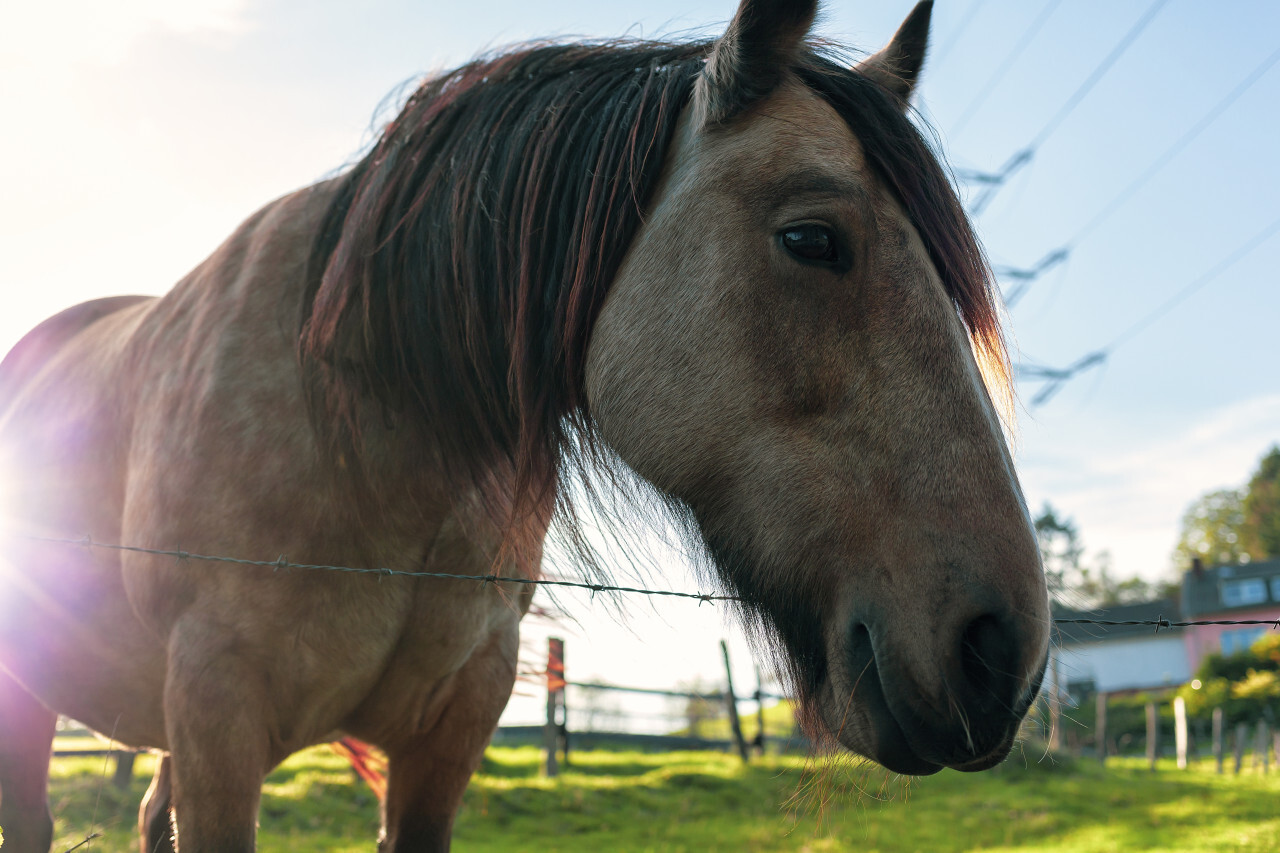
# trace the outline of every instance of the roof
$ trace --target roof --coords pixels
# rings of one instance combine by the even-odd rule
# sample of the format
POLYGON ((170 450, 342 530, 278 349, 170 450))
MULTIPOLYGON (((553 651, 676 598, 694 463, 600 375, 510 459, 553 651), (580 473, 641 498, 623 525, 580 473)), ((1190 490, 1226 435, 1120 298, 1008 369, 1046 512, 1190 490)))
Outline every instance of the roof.
MULTIPOLYGON (((1054 606, 1052 615, 1055 620, 1079 619, 1084 620, 1149 622, 1161 619, 1173 621, 1182 621, 1182 612, 1177 601, 1171 598, 1133 604, 1086 610, 1075 610, 1054 606)), ((1060 645, 1072 645, 1134 638, 1141 635, 1152 635, 1157 633, 1154 625, 1123 625, 1065 624, 1058 622, 1055 626, 1054 639, 1060 645)), ((1184 628, 1161 628, 1158 635, 1180 635, 1184 628)))
MULTIPOLYGON (((1280 607, 1280 559, 1186 571, 1183 577, 1181 602, 1182 610, 1188 619, 1208 615, 1280 607), (1262 580, 1263 593, 1260 599, 1255 596, 1245 597, 1242 603, 1238 601, 1224 602, 1224 589, 1238 581, 1262 580)), ((1257 587, 1256 581, 1251 587, 1256 594, 1257 587)))

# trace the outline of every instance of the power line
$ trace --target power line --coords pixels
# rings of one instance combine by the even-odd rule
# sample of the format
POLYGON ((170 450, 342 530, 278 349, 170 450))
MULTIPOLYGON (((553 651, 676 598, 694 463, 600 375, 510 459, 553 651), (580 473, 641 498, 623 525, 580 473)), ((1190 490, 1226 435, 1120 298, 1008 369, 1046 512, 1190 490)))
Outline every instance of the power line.
MULTIPOLYGON (((1047 254, 1031 268, 1017 268, 1009 266, 996 267, 995 272, 1002 278, 1013 279, 1019 283, 1006 297, 1006 303, 1012 306, 1024 294, 1027 287, 1042 275, 1068 258, 1081 241, 1112 215, 1193 141, 1219 118, 1244 94, 1280 61, 1280 49, 1277 49, 1256 66, 1162 153, 1152 160, 1148 167, 1114 196, 1063 245, 1047 254)), ((957 172, 962 178, 969 179, 968 173, 957 172)), ((990 180, 992 176, 978 176, 990 180)))
POLYGON ((1016 379, 1043 380, 1046 384, 1031 401, 1032 407, 1042 405, 1054 396, 1066 382, 1083 372, 1106 361, 1117 349, 1196 292, 1202 289, 1280 232, 1280 217, 1279 216, 1203 273, 1181 288, 1170 297, 1130 326, 1101 348, 1086 355, 1068 367, 1057 369, 1035 364, 1020 364, 1015 367, 1016 379))
POLYGON ((970 206, 970 213, 975 216, 980 215, 1011 176, 1032 159, 1039 148, 1057 129, 1135 41, 1169 0, 1154 0, 1141 17, 1125 34, 1106 57, 1098 63, 1084 81, 1025 147, 1010 158, 995 175, 996 180, 989 181, 970 206))
POLYGON ((1060 4, 1062 0, 1050 0, 1041 13, 1023 33, 992 76, 962 114, 952 132, 952 136, 958 136, 964 129, 985 100, 1008 72, 1024 50, 1060 4))
POLYGON ((1124 331, 1103 348, 1103 352, 1110 353, 1167 313, 1187 298, 1210 283, 1222 273, 1240 261, 1280 231, 1280 216, 1269 224, 1207 271, 1175 293, 1174 295, 1124 331))
POLYGON ((941 64, 959 42, 962 35, 975 18, 985 0, 973 0, 964 17, 953 32, 947 43, 940 48, 933 62, 934 65, 941 64))

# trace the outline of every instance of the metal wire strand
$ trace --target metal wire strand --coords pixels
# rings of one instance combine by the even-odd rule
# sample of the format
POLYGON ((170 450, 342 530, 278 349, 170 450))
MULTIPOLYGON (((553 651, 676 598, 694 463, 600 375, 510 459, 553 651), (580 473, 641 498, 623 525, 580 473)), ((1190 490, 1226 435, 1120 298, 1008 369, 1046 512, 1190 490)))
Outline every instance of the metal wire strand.
MULTIPOLYGON (((31 541, 169 557, 181 562, 194 560, 269 568, 275 571, 286 569, 341 572, 353 574, 477 581, 485 584, 508 583, 574 588, 597 592, 613 592, 674 597, 698 600, 700 604, 721 601, 744 601, 740 596, 652 589, 554 579, 533 579, 492 574, 474 575, 452 573, 397 570, 386 568, 361 568, 345 566, 297 563, 287 560, 283 555, 274 560, 254 560, 224 556, 199 554, 177 549, 156 549, 137 546, 96 542, 87 535, 78 539, 29 536, 23 537, 31 541)), ((1174 621, 1165 619, 1147 620, 1119 620, 1054 618, 1054 624, 1085 624, 1105 626, 1153 626, 1156 630, 1181 627, 1221 625, 1265 625, 1280 630, 1280 620, 1220 620, 1174 621)))

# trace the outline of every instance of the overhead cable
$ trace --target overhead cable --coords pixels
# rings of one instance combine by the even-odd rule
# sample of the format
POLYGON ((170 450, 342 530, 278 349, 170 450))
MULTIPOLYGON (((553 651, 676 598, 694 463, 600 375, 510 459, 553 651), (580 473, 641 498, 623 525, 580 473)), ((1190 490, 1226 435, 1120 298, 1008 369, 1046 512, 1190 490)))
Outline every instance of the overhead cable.
POLYGON ((1084 356, 1068 367, 1055 368, 1029 363, 1015 364, 1015 378, 1021 380, 1042 381, 1046 383, 1031 401, 1033 407, 1041 406, 1055 396, 1065 383, 1086 370, 1103 363, 1119 348, 1196 292, 1202 289, 1280 232, 1280 217, 1278 217, 1203 273, 1181 288, 1102 347, 1084 356))
MULTIPOLYGON (((1035 264, 1027 269, 1001 265, 995 268, 996 274, 1003 279, 1013 279, 1018 283, 1006 296, 1006 303, 1011 306, 1024 294, 1029 284, 1060 263, 1066 260, 1082 240, 1104 222, 1223 114, 1244 94, 1280 61, 1280 49, 1277 49, 1256 66, 1229 92, 1220 99, 1194 124, 1163 152, 1151 161, 1147 168, 1115 195, 1063 245, 1047 253, 1035 264)), ((958 172, 960 177, 971 181, 970 173, 958 172)))
POLYGON ((1135 41, 1169 0, 1154 0, 1141 17, 1126 33, 1107 56, 1102 59, 1084 81, 1025 147, 1011 156, 993 176, 994 180, 988 181, 970 205, 970 213, 975 216, 980 215, 986 208, 999 190, 1013 174, 1031 161, 1041 145, 1047 140, 1135 41))

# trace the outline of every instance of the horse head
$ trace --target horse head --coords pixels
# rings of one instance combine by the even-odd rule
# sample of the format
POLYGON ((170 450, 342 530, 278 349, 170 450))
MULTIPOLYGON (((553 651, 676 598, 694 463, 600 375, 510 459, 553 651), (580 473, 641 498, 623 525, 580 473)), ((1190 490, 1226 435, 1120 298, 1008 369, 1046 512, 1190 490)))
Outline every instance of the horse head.
POLYGON ((745 611, 794 681, 816 723, 845 746, 902 773, 985 769, 1006 757, 1043 676, 1049 621, 1046 587, 1032 529, 993 399, 1007 393, 1007 369, 990 274, 953 189, 926 144, 904 115, 924 57, 931 3, 919 3, 887 47, 851 68, 805 45, 817 2, 744 0, 725 34, 713 44, 682 115, 649 207, 594 323, 584 371, 590 416, 599 435, 638 475, 686 508, 723 581, 743 599, 745 611))

